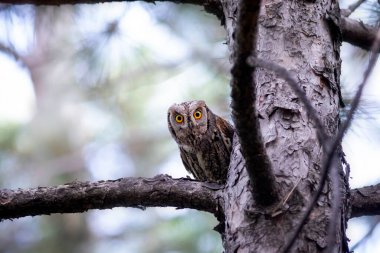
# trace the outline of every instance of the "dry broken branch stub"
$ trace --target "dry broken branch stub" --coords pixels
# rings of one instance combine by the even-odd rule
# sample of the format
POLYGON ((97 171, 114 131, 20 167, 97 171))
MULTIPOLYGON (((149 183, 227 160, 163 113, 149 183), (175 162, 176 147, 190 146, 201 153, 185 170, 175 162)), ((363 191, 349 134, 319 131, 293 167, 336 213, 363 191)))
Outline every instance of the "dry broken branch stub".
POLYGON ((84 212, 91 209, 108 209, 116 207, 133 207, 137 208, 154 207, 163 207, 170 206, 180 208, 190 208, 213 213, 217 218, 221 218, 222 213, 220 208, 222 201, 218 196, 218 190, 211 189, 204 183, 188 179, 174 179, 166 175, 159 175, 153 178, 123 178, 115 180, 92 182, 74 182, 62 185, 51 187, 41 187, 23 190, 12 190, 4 189, 0 190, 0 220, 18 218, 22 217, 56 213, 73 213, 84 212))

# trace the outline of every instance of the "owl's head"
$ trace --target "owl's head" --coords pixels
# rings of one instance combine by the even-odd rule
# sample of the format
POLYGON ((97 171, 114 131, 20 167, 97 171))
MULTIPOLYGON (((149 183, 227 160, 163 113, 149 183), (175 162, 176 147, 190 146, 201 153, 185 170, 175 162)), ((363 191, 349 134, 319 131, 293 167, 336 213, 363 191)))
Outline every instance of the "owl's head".
POLYGON ((203 135, 207 132, 209 125, 210 110, 209 110, 204 101, 200 100, 198 101, 190 101, 172 105, 168 110, 168 123, 169 129, 174 139, 179 143, 186 142, 184 138, 194 138, 198 139, 203 137, 203 135))

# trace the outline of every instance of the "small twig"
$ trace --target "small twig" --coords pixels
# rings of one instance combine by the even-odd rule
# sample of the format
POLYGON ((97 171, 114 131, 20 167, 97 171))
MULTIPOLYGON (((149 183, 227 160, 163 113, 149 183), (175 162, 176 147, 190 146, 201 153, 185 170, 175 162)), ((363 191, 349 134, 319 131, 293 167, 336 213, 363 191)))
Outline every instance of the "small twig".
POLYGON ((16 51, 13 47, 9 46, 6 45, 1 42, 0 43, 0 51, 10 56, 16 60, 16 61, 20 61, 23 65, 27 66, 25 58, 16 51))
POLYGON ((365 0, 358 0, 358 1, 348 6, 346 13, 343 15, 346 17, 350 16, 364 1, 365 3, 365 0))
POLYGON ((292 188, 285 197, 282 202, 277 205, 270 214, 271 214, 272 217, 274 217, 283 212, 282 210, 284 209, 285 205, 289 199, 292 195, 294 191, 297 187, 300 182, 301 182, 301 178, 299 178, 292 188))
POLYGON ((300 177, 294 185, 290 192, 288 193, 281 204, 283 206, 284 206, 290 197, 293 193, 294 191, 297 187, 301 180, 301 179, 300 177))
MULTIPOLYGON (((369 62, 368 66, 364 73, 362 83, 360 84, 352 103, 351 108, 348 114, 347 119, 343 124, 337 135, 329 147, 326 157, 324 161, 321 174, 321 178, 318 184, 317 189, 310 202, 307 209, 301 219, 299 224, 295 230, 295 232, 290 238, 283 251, 284 253, 289 252, 301 230, 306 223, 310 214, 316 203, 319 197, 326 182, 329 169, 332 163, 333 159, 335 155, 335 151, 340 144, 343 137, 350 125, 354 114, 358 106, 363 90, 372 71, 378 58, 378 53, 372 53, 369 62)), ((377 52, 380 47, 380 31, 379 31, 371 49, 372 52, 377 52)))
POLYGON ((370 237, 373 233, 375 229, 376 229, 380 222, 380 217, 377 217, 377 218, 374 223, 364 236, 354 245, 351 248, 351 252, 353 252, 355 250, 370 237))

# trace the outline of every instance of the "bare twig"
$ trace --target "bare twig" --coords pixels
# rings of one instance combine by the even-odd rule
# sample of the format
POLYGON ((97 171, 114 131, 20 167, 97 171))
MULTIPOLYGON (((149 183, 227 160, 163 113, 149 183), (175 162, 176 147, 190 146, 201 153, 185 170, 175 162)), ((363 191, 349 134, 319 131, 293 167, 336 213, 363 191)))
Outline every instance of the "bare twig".
MULTIPOLYGON (((77 4, 90 3, 88 4, 111 2, 125 2, 122 0, 101 0, 97 1, 85 0, 1 0, 0 3, 13 4, 24 4, 45 5, 52 5, 73 4, 77 4)), ((169 0, 170 2, 181 3, 192 3, 200 5, 204 4, 207 1, 199 0, 169 0)), ((153 0, 145 0, 145 2, 152 3, 157 2, 159 1, 153 0)), ((136 1, 138 0, 128 0, 129 2, 136 1)), ((162 0, 165 1, 167 0, 162 0)))
MULTIPOLYGON (((124 2, 124 0, 66 0, 0 0, 0 3, 11 4, 15 5, 20 4, 47 5, 52 6, 56 6, 66 4, 91 4, 111 2, 124 2)), ((159 2, 171 2, 181 4, 193 4, 203 6, 205 10, 216 15, 220 20, 224 21, 222 6, 219 0, 214 0, 144 0, 144 2, 156 4, 154 3, 159 2)), ((137 0, 125 0, 129 2, 139 1, 137 0)))
MULTIPOLYGON (((371 46, 376 33, 373 28, 358 21, 347 18, 342 14, 340 27, 342 31, 343 40, 355 46, 357 46, 366 50, 369 50, 371 46)), ((214 14, 220 19, 223 24, 225 18, 223 13, 223 9, 220 0, 151 0, 143 0, 148 3, 163 2, 165 1, 168 2, 192 4, 196 5, 203 6, 207 12, 214 14)), ((71 4, 83 4, 88 3, 90 4, 108 2, 120 2, 124 0, 99 0, 95 1, 91 0, 0 0, 0 3, 19 4, 49 5, 58 6, 56 5, 71 4)), ((138 0, 127 0, 127 2, 132 2, 138 0)))
MULTIPOLYGON (((57 6, 67 4, 75 5, 76 4, 94 4, 99 3, 122 2, 134 2, 139 0, 125 0, 127 1, 121 0, 0 0, 0 4, 1 3, 16 5, 23 5, 25 4, 40 5, 57 6)), ((144 0, 144 2, 149 3, 155 4, 157 2, 170 2, 180 4, 192 4, 200 6, 203 6, 206 11, 215 15, 216 15, 223 25, 224 19, 223 9, 220 0, 144 0)))
POLYGON ((13 47, 9 46, 6 45, 1 42, 0 43, 0 51, 10 56, 16 60, 16 61, 20 61, 24 66, 27 66, 25 58, 16 51, 13 47))
POLYGON ((380 222, 380 217, 377 217, 377 218, 365 235, 354 245, 351 248, 351 252, 352 252, 356 249, 370 237, 379 224, 380 222))
POLYGON ((255 46, 258 32, 257 23, 260 11, 261 1, 242 0, 240 4, 235 33, 236 37, 235 41, 234 60, 234 64, 231 71, 232 75, 231 86, 231 96, 232 100, 231 105, 232 111, 232 115, 241 146, 242 154, 246 162, 246 167, 252 187, 252 192, 257 205, 268 206, 274 203, 279 199, 271 164, 266 152, 260 130, 259 120, 256 114, 255 97, 256 95, 253 74, 256 69, 246 62, 251 55, 256 56, 256 50, 255 46))
POLYGON ((351 15, 364 1, 365 3, 365 0, 358 0, 358 1, 348 6, 348 9, 346 9, 344 16, 347 17, 351 15))
MULTIPOLYGON (((309 216, 317 201, 319 197, 326 182, 329 169, 334 159, 336 149, 337 149, 340 144, 343 137, 350 125, 354 114, 358 106, 363 90, 372 71, 378 58, 378 53, 372 53, 369 61, 368 66, 364 73, 362 83, 360 84, 352 103, 351 108, 348 114, 347 119, 342 125, 337 135, 329 146, 323 165, 321 173, 321 178, 319 182, 316 190, 310 202, 295 231, 286 245, 283 252, 289 252, 297 237, 300 232, 307 221, 309 216)), ((378 32, 376 39, 372 47, 371 51, 376 52, 380 49, 380 32, 378 32)))
POLYGON ((32 189, 22 190, 12 190, 4 189, 0 190, 0 220, 18 218, 26 216, 30 216, 57 213, 69 213, 84 212, 90 209, 107 209, 115 207, 134 207, 138 208, 171 206, 179 208, 190 208, 210 212, 216 214, 217 216, 221 214, 220 200, 217 196, 218 192, 208 188, 204 183, 187 179, 174 179, 166 175, 160 175, 153 178, 124 178, 115 180, 92 182, 74 182, 63 185, 51 187, 40 187, 32 189))

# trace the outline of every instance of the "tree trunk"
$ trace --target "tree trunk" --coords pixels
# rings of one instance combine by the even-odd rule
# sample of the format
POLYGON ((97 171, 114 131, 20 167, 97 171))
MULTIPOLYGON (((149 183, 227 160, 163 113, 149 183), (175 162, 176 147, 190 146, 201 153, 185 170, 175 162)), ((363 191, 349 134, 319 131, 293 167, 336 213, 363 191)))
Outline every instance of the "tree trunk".
MULTIPOLYGON (((256 85, 256 102, 262 134, 278 183, 282 200, 278 206, 263 209, 256 206, 250 191, 249 178, 244 167, 243 159, 236 141, 231 158, 231 164, 224 196, 225 229, 224 238, 224 245, 226 252, 281 252, 295 226, 299 223, 304 208, 309 202, 320 177, 320 172, 325 153, 317 138, 316 130, 303 105, 284 80, 280 79, 273 73, 266 70, 258 69, 251 84, 256 85)), ((290 71, 303 89, 315 108, 329 136, 334 136, 338 130, 339 120, 339 90, 340 62, 339 49, 340 43, 339 28, 334 26, 332 15, 340 16, 336 1, 263 1, 259 22, 259 34, 256 47, 258 57, 282 65, 290 71)), ((321 252, 327 247, 330 208, 332 204, 331 183, 330 180, 308 220, 293 248, 294 252, 321 252)), ((228 46, 232 53, 235 47, 234 35, 239 5, 237 0, 223 1, 228 46)), ((335 231, 335 245, 334 252, 343 252, 341 239, 344 232, 344 223, 338 222, 335 231)), ((340 173, 341 180, 344 174, 340 173)))

